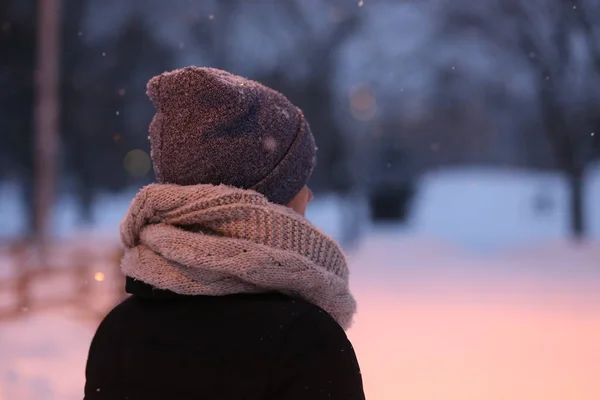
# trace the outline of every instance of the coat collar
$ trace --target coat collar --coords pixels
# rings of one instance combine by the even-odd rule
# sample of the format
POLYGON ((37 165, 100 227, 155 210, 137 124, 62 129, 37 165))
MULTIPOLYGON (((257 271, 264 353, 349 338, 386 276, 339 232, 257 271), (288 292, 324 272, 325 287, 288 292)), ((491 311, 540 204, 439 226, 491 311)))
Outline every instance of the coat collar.
POLYGON ((156 288, 140 280, 137 280, 131 277, 127 276, 126 281, 125 289, 127 293, 137 296, 147 298, 165 299, 174 298, 181 298, 190 297, 185 295, 181 295, 171 291, 156 288))

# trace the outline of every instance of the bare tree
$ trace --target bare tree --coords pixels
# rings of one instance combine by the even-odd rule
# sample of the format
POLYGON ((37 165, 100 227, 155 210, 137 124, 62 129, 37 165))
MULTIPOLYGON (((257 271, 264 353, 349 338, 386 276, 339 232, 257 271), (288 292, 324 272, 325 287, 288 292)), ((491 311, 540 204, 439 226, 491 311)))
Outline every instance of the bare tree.
MULTIPOLYGON (((589 51, 593 72, 596 77, 600 77, 600 24, 597 22, 600 21, 600 3, 593 0, 571 0, 573 11, 582 29, 589 51)), ((600 157, 600 139, 598 138, 600 134, 600 114, 597 105, 600 100, 600 95, 599 90, 594 90, 591 102, 587 102, 586 115, 592 129, 591 135, 594 141, 593 148, 593 153, 595 157, 600 157)))
POLYGON ((591 71, 585 63, 586 58, 598 59, 597 51, 589 40, 580 45, 587 30, 589 39, 591 29, 582 16, 582 7, 577 5, 578 1, 566 0, 496 0, 483 3, 477 6, 470 2, 446 2, 439 30, 440 37, 459 35, 476 40, 485 40, 490 45, 499 47, 507 54, 518 57, 522 63, 528 67, 536 84, 540 121, 553 152, 555 166, 565 175, 569 183, 570 197, 571 233, 576 240, 585 236, 584 197, 584 181, 586 169, 592 160, 592 122, 586 112, 590 98, 583 85, 582 76, 597 78, 598 72, 591 71))

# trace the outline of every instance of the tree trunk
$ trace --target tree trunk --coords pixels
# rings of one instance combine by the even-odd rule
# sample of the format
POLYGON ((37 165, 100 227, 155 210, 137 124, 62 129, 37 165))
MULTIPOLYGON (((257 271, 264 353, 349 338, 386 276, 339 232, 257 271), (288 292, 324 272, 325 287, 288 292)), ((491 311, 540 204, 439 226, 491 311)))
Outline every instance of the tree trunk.
POLYGON ((60 0, 38 0, 37 53, 35 77, 35 92, 36 96, 35 115, 35 146, 34 150, 35 176, 35 232, 40 251, 43 252, 49 235, 56 177, 56 162, 58 135, 59 101, 59 84, 60 16, 60 0))
POLYGON ((93 209, 95 197, 94 194, 94 190, 90 187, 83 183, 80 183, 80 187, 78 191, 78 198, 80 215, 79 216, 79 222, 83 225, 92 225, 94 222, 94 218, 93 209))
POLYGON ((24 236, 29 240, 35 239, 36 223, 38 219, 36 216, 37 211, 35 201, 34 202, 35 195, 33 173, 27 172, 23 177, 21 189, 21 201, 25 208, 24 212, 25 216, 24 236))
POLYGON ((569 188, 570 194, 570 227, 572 236, 577 242, 584 238, 586 232, 585 229, 584 206, 584 176, 583 172, 576 171, 568 173, 569 188))
POLYGON ((342 246, 346 249, 350 249, 357 245, 361 236, 362 230, 363 216, 361 198, 359 194, 355 191, 354 191, 341 196, 340 196, 342 204, 342 219, 341 223, 342 229, 340 240, 342 246))

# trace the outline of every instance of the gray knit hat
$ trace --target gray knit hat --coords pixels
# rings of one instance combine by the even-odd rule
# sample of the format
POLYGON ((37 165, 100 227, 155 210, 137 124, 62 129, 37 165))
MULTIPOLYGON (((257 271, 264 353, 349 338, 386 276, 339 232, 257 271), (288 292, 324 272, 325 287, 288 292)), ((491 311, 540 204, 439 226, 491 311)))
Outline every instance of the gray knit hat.
POLYGON ((288 204, 307 182, 315 166, 316 160, 316 148, 314 138, 302 112, 283 95, 256 82, 213 68, 188 67, 164 73, 151 79, 147 86, 147 94, 154 104, 157 111, 150 125, 151 154, 157 182, 184 185, 207 184, 224 184, 244 189, 252 189, 264 195, 272 202, 283 205, 288 204))

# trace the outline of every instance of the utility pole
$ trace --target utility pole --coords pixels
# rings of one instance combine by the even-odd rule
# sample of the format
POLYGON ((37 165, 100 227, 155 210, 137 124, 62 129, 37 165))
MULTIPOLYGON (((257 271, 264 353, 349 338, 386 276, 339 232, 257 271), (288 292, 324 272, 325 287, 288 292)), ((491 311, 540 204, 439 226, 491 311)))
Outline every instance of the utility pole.
POLYGON ((37 44, 35 78, 35 140, 34 144, 35 174, 34 208, 35 212, 34 219, 36 240, 40 256, 43 260, 51 232, 52 210, 54 202, 57 177, 57 161, 59 130, 60 96, 59 91, 60 69, 60 38, 61 0, 37 0, 37 44))

